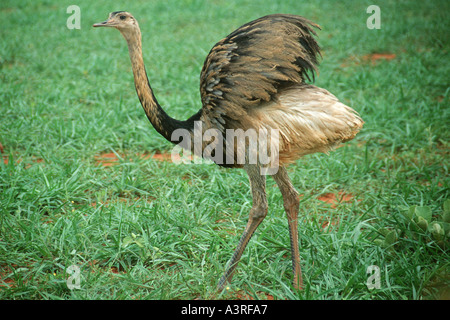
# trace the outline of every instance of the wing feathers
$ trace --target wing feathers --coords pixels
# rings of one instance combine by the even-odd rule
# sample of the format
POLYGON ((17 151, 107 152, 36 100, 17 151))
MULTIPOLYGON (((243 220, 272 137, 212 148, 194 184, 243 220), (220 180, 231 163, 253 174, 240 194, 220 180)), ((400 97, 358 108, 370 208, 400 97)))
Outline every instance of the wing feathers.
POLYGON ((257 106, 264 101, 270 101, 279 90, 293 84, 304 83, 305 79, 310 79, 308 72, 314 74, 320 49, 314 38, 315 33, 312 27, 319 27, 301 16, 277 14, 260 18, 244 25, 216 44, 211 50, 205 61, 201 74, 200 88, 204 113, 204 121, 216 124, 220 127, 223 122, 217 120, 224 117, 235 120, 239 119, 251 109, 257 106))

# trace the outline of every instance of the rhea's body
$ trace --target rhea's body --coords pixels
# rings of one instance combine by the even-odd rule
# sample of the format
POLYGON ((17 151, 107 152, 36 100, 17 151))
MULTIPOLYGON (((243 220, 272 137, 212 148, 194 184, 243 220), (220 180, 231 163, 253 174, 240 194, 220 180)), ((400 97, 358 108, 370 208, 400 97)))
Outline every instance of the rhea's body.
MULTIPOLYGON (((218 133, 225 148, 227 143, 226 134, 228 130, 254 131, 258 134, 267 131, 277 132, 277 145, 269 143, 267 148, 276 148, 278 155, 277 169, 271 173, 283 196, 284 206, 288 219, 291 244, 295 288, 302 288, 302 280, 298 242, 298 225, 297 218, 299 206, 298 194, 287 175, 286 166, 300 157, 310 153, 330 151, 341 143, 353 139, 363 125, 363 121, 355 111, 342 103, 328 91, 307 83, 316 70, 320 49, 314 37, 317 25, 300 16, 280 14, 266 16, 245 24, 217 43, 207 56, 200 75, 201 109, 186 121, 172 119, 160 106, 149 83, 143 60, 140 28, 136 20, 129 12, 118 11, 110 14, 108 20, 93 26, 98 27, 113 27, 118 29, 127 41, 134 77, 136 92, 148 118, 156 130, 170 142, 178 144, 181 140, 173 138, 177 130, 185 130, 188 134, 189 147, 194 145, 196 122, 201 124, 202 134, 211 129, 218 133)), ((237 264, 251 236, 267 214, 268 208, 265 190, 266 177, 260 171, 262 164, 249 162, 248 144, 244 144, 244 150, 232 149, 233 161, 225 161, 213 153, 204 153, 212 141, 203 141, 199 154, 214 159, 218 165, 229 167, 242 167, 248 172, 253 199, 248 222, 237 248, 218 286, 221 290, 226 282, 230 282, 237 264), (236 161, 241 152, 247 154, 243 162, 236 161)))

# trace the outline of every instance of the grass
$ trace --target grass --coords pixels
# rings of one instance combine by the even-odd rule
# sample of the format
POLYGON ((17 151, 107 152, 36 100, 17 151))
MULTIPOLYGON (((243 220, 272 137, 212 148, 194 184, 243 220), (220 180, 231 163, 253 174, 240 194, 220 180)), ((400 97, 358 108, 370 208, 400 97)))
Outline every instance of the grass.
POLYGON ((368 1, 317 1, 306 3, 295 1, 139 1, 113 6, 107 1, 56 2, 50 1, 3 1, 0 5, 0 118, 0 142, 3 147, 0 168, 0 299, 256 299, 449 299, 450 273, 448 244, 441 248, 428 232, 411 231, 411 224, 403 215, 412 205, 431 207, 434 220, 440 217, 444 201, 449 198, 448 180, 449 130, 449 82, 448 1, 377 1, 381 11, 381 30, 366 29, 368 1), (272 179, 268 179, 269 214, 252 239, 235 274, 231 291, 218 297, 214 288, 243 231, 252 201, 245 172, 221 169, 210 164, 178 165, 141 156, 171 150, 172 146, 156 133, 146 119, 135 94, 126 45, 117 31, 91 29, 91 23, 104 20, 110 11, 129 10, 139 19, 144 39, 144 54, 151 83, 162 105, 174 118, 187 118, 201 107, 197 80, 206 54, 214 43, 245 22, 276 11, 306 16, 322 26, 319 40, 324 54, 316 84, 329 90, 358 111, 367 124, 353 142, 327 156, 321 154, 304 157, 288 169, 294 184, 301 194, 300 241, 305 290, 300 292, 291 288, 289 237, 281 196, 272 179), (81 30, 66 29, 66 7, 76 3, 81 9, 81 30), (380 289, 367 289, 369 265, 379 265, 381 275, 380 289), (80 289, 67 289, 68 269, 72 264, 80 267, 80 289), (382 230, 396 230, 398 237, 386 248, 377 243, 382 230), (105 166, 99 160, 104 153, 116 153, 115 165, 105 166), (380 52, 390 59, 373 59, 380 52))

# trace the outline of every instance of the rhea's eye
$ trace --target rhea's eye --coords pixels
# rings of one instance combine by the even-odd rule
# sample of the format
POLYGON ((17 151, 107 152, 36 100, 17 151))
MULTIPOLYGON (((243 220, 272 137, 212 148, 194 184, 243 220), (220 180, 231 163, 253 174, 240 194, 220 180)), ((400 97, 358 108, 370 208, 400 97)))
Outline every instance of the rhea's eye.
POLYGON ((126 16, 122 15, 120 17, 121 20, 125 20, 126 18, 126 16))

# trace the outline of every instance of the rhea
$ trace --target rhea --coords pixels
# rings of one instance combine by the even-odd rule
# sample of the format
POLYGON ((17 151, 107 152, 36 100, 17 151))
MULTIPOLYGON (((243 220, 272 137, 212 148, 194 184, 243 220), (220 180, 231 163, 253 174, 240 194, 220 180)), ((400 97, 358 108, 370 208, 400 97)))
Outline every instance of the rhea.
MULTIPOLYGON (((257 133, 268 132, 277 132, 278 140, 267 144, 267 148, 276 148, 277 160, 269 166, 277 170, 261 170, 268 166, 257 161, 249 161, 251 152, 256 152, 250 143, 237 144, 232 151, 233 161, 224 161, 213 152, 205 153, 201 150, 195 154, 210 158, 220 166, 232 168, 243 168, 248 174, 253 201, 246 226, 235 251, 218 283, 218 289, 222 290, 232 279, 235 270, 244 250, 253 234, 268 213, 268 205, 265 188, 267 175, 271 175, 281 192, 289 227, 294 288, 301 289, 303 285, 299 250, 298 227, 299 196, 288 175, 286 167, 304 155, 320 152, 326 153, 339 145, 354 138, 364 123, 356 111, 340 102, 335 96, 326 90, 307 83, 314 80, 314 73, 317 68, 320 49, 315 39, 315 28, 321 29, 318 25, 300 16, 285 14, 275 14, 262 17, 243 25, 213 46, 206 58, 200 76, 201 109, 185 121, 173 119, 160 106, 149 83, 143 60, 141 34, 138 22, 130 13, 123 11, 111 12, 107 21, 94 24, 93 27, 112 27, 119 30, 127 42, 138 97, 147 117, 158 133, 172 143, 180 143, 180 136, 175 134, 179 128, 189 133, 184 139, 183 147, 193 146, 195 132, 200 127, 203 133, 211 129, 223 136, 219 143, 227 145, 226 130, 252 130, 257 133)), ((209 144, 204 142, 199 148, 206 148, 209 144)), ((230 156, 228 149, 222 157, 230 156)))

